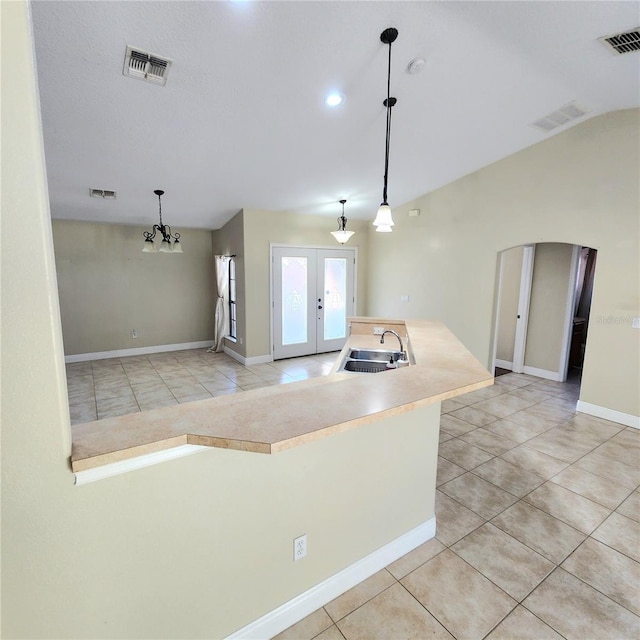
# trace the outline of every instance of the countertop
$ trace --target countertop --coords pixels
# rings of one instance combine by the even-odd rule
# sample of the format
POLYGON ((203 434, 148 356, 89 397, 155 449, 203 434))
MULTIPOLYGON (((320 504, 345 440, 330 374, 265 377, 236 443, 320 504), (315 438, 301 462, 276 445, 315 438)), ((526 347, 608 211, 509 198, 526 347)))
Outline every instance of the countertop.
POLYGON ((493 377, 443 324, 437 321, 395 320, 376 318, 351 318, 351 336, 336 362, 348 348, 397 348, 397 339, 392 335, 385 336, 385 346, 381 347, 379 337, 369 333, 369 327, 404 328, 403 338, 408 335, 408 348, 416 364, 378 374, 332 373, 326 376, 283 385, 272 386, 214 398, 72 426, 72 471, 77 472, 187 444, 192 444, 271 454, 369 423, 377 419, 443 400, 493 384, 493 377))

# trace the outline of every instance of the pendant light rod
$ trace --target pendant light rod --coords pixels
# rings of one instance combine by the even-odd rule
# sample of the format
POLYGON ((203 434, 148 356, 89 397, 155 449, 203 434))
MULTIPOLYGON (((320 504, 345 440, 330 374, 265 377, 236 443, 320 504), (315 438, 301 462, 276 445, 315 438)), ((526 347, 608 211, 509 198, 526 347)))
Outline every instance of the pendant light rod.
POLYGON ((344 206, 347 202, 346 199, 342 199, 338 202, 342 205, 342 213, 341 217, 338 218, 338 222, 340 226, 340 230, 344 231, 346 226, 347 220, 344 214, 344 206))
POLYGON ((388 205, 387 196, 388 174, 390 147, 391 117, 392 108, 397 102, 396 98, 390 96, 391 59, 391 45, 397 39, 398 33, 397 29, 393 28, 387 28, 380 34, 380 40, 389 46, 388 55, 387 93, 387 97, 383 103, 386 108, 386 125, 385 148, 385 168, 383 186, 383 200, 382 204, 388 205))
POLYGON ((164 193, 164 191, 162 190, 154 190, 154 195, 155 193, 158 197, 159 203, 159 213, 160 225, 161 229, 163 227, 162 216, 161 201, 161 197, 164 193))

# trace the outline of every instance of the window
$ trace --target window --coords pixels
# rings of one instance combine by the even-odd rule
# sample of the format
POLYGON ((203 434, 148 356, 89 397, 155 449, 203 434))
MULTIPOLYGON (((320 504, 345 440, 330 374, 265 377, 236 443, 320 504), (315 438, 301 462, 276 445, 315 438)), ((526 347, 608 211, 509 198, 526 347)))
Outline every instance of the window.
POLYGON ((235 258, 231 256, 229 263, 229 337, 236 339, 237 337, 236 301, 236 271, 235 258))

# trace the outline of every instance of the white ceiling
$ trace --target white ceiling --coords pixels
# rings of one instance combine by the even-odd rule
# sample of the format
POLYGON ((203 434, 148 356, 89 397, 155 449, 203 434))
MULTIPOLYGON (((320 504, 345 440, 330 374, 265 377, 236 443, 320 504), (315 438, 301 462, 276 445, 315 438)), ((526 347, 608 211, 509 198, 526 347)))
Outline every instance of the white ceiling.
POLYGON ((242 207, 339 216, 339 199, 346 198, 348 218, 372 218, 381 199, 384 155, 386 77, 388 48, 379 41, 380 32, 391 25, 400 31, 392 50, 391 94, 399 100, 393 111, 388 197, 392 208, 559 132, 569 125, 544 134, 529 124, 573 100, 589 109, 589 114, 571 125, 608 111, 640 106, 639 52, 615 56, 596 38, 639 26, 639 2, 498 2, 236 1, 122 2, 33 0, 32 7, 52 217, 57 218, 144 225, 157 220, 157 200, 152 190, 164 188, 163 216, 173 227, 219 228, 242 207), (127 44, 174 60, 164 88, 122 75, 127 44), (324 105, 324 95, 333 88, 346 93, 346 103, 332 110, 324 105), (116 190, 117 200, 89 199, 89 188, 116 190), (417 56, 427 60, 421 74, 409 75, 406 65, 417 56))

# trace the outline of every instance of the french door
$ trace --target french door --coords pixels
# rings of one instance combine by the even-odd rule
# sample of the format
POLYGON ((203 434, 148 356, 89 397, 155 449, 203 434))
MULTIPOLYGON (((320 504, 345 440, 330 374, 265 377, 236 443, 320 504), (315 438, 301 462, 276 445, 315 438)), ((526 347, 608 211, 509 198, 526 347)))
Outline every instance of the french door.
POLYGON ((354 314, 355 249, 325 249, 286 247, 272 247, 273 304, 273 358, 279 359, 332 351, 341 349, 347 339, 347 317, 354 314))

